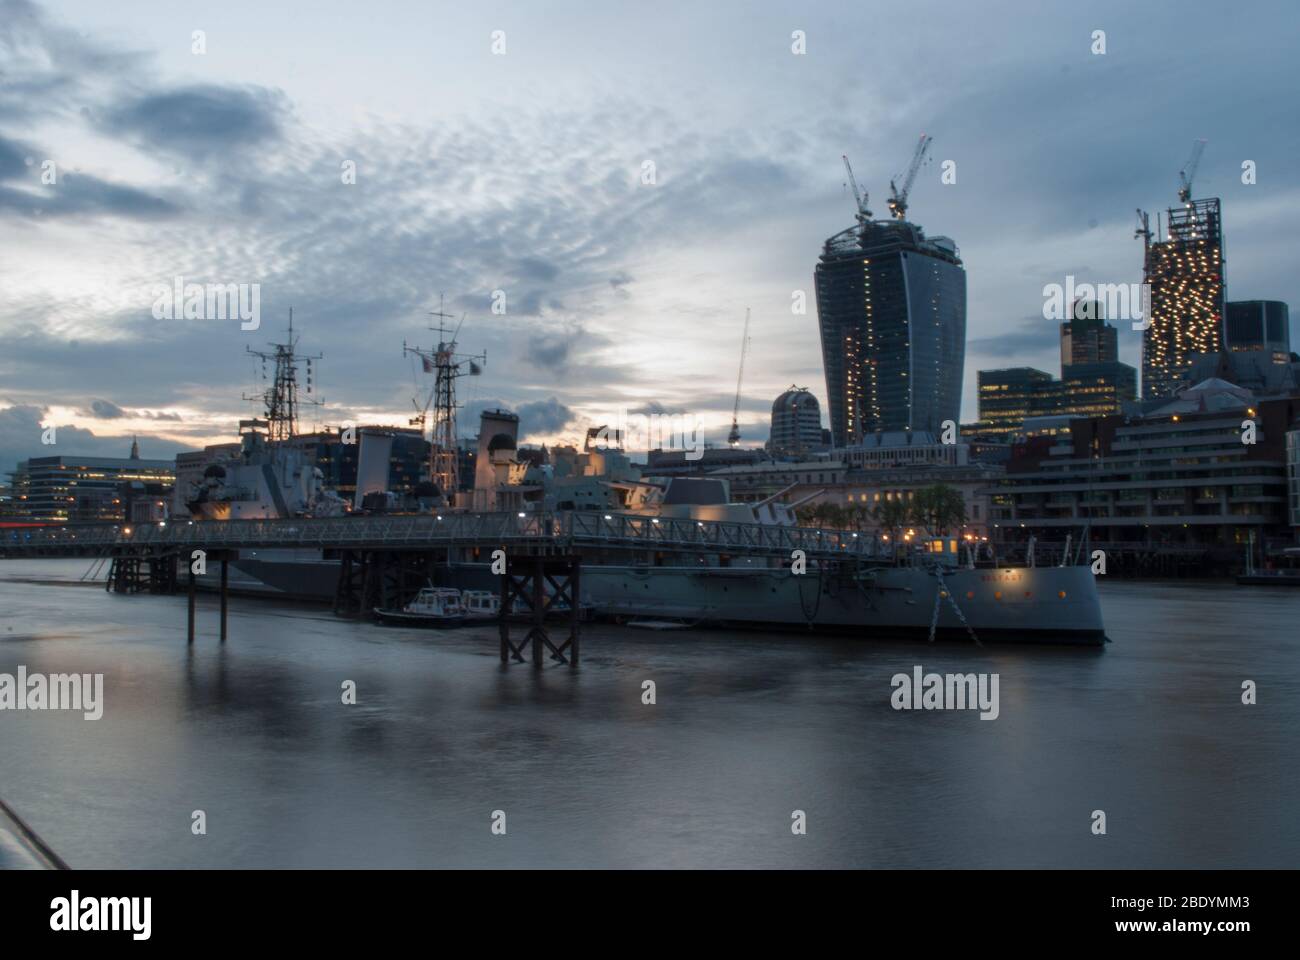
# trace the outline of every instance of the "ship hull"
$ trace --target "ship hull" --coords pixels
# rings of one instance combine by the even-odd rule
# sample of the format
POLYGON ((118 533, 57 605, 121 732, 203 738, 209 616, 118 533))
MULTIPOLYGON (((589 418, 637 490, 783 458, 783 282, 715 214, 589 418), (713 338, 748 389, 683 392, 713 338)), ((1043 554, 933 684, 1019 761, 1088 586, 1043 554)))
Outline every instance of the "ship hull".
POLYGON ((929 637, 937 598, 939 606, 935 637, 969 639, 971 629, 979 639, 1094 645, 1106 642, 1096 584, 1088 566, 996 569, 953 569, 944 571, 942 587, 934 575, 922 569, 903 567, 882 568, 864 580, 829 578, 821 581, 815 572, 796 576, 787 570, 583 567, 583 597, 600 615, 692 620, 723 625, 791 629, 810 628, 871 638, 929 637))
MULTIPOLYGON (((786 569, 754 567, 685 567, 584 564, 581 575, 582 603, 598 617, 620 619, 653 618, 723 626, 792 630, 813 629, 866 638, 929 638, 936 599, 940 600, 935 637, 968 640, 972 629, 980 640, 1096 645, 1106 640, 1096 581, 1088 566, 1017 568, 950 568, 943 570, 943 585, 933 573, 918 567, 880 567, 859 578, 818 573, 815 568, 799 576, 786 569)), ((307 600, 332 601, 339 569, 337 561, 322 559, 318 551, 265 551, 247 554, 232 564, 231 587, 238 591, 307 600)), ((500 583, 485 564, 455 564, 436 568, 437 584, 464 589, 497 589, 500 583)))

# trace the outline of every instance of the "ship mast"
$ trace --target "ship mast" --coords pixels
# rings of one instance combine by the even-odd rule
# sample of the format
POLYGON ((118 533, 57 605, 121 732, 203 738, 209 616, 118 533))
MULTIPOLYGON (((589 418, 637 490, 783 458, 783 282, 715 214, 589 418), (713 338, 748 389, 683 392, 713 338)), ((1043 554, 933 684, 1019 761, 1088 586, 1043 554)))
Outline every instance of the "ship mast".
MULTIPOLYGON (((456 414, 457 408, 455 381, 465 375, 479 376, 486 361, 486 352, 471 356, 456 353, 457 337, 464 320, 463 316, 455 331, 448 331, 447 322, 453 316, 443 311, 443 298, 440 293, 439 310, 429 312, 438 322, 438 327, 429 326, 438 333, 437 349, 425 349, 403 343, 403 353, 419 356, 425 373, 435 373, 435 381, 432 393, 433 411, 430 456, 430 478, 437 486, 449 505, 453 505, 460 485, 456 414)), ((411 422, 423 425, 425 417, 423 412, 411 422)))
POLYGON ((298 362, 306 363, 306 392, 311 395, 313 388, 313 362, 322 358, 320 354, 303 357, 295 355, 296 342, 293 330, 293 312, 290 308, 287 343, 269 343, 273 351, 262 351, 246 348, 247 352, 261 359, 263 364, 263 379, 266 379, 266 363, 271 362, 275 364, 270 386, 259 394, 244 395, 242 399, 262 402, 269 441, 273 442, 286 441, 296 435, 299 408, 302 403, 319 406, 322 402, 312 399, 300 401, 298 389, 298 362))

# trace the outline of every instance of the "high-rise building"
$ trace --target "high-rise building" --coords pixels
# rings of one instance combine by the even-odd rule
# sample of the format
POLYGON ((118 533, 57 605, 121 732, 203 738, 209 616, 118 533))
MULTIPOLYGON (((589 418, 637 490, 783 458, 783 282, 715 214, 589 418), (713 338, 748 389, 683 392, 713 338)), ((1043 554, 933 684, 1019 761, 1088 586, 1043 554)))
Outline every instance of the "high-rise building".
POLYGON ((1171 396, 1187 371, 1193 354, 1219 352, 1223 346, 1224 292, 1224 253, 1219 199, 1188 200, 1183 207, 1169 210, 1167 238, 1153 241, 1146 235, 1144 278, 1151 290, 1149 323, 1144 332, 1142 367, 1142 397, 1149 400, 1171 396))
POLYGON ((792 385, 789 389, 782 393, 773 404, 768 450, 775 454, 805 453, 821 447, 822 436, 820 407, 816 397, 805 388, 792 385))
POLYGON ((1226 349, 1230 352, 1249 352, 1260 351, 1271 355, 1275 363, 1287 363, 1290 359, 1289 310, 1287 304, 1279 301, 1251 300, 1228 302, 1225 308, 1226 349))
POLYGON ((1062 322, 1060 340, 1062 369, 1068 365, 1113 362, 1118 360, 1117 330, 1105 321, 1103 306, 1099 300, 1076 300, 1072 308, 1072 319, 1062 322))
POLYGON ((1125 402, 1136 400, 1137 393, 1137 372, 1135 368, 1115 360, 1072 364, 1063 367, 1053 406, 1053 413, 1078 417, 1099 417, 1120 413, 1125 402))
POLYGON ((966 276, 955 242, 945 237, 927 238, 920 227, 905 220, 864 221, 827 240, 815 272, 815 286, 833 442, 837 446, 849 446, 879 431, 912 430, 940 434, 944 420, 958 422, 964 362, 966 318, 966 276))
POLYGON ((1034 368, 1021 367, 978 371, 978 404, 981 433, 998 435, 1015 434, 1026 418, 1045 414, 1043 398, 1053 383, 1052 375, 1034 368))
POLYGON ((1034 418, 1063 416, 1098 417, 1119 413, 1124 403, 1136 399, 1137 372, 1132 366, 1115 361, 1071 364, 1064 366, 1059 380, 1040 370, 1023 367, 978 372, 979 388, 978 397, 980 420, 977 430, 980 434, 1014 436, 1024 433, 1024 421, 1034 418))

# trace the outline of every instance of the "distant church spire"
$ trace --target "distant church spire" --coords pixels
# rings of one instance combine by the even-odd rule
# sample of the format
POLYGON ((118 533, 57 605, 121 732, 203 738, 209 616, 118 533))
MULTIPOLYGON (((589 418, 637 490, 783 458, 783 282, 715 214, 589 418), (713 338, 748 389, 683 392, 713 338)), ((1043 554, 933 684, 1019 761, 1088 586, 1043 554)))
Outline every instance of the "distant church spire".
POLYGON ((133 441, 131 446, 129 458, 133 460, 140 460, 140 455, 137 436, 133 435, 133 441))

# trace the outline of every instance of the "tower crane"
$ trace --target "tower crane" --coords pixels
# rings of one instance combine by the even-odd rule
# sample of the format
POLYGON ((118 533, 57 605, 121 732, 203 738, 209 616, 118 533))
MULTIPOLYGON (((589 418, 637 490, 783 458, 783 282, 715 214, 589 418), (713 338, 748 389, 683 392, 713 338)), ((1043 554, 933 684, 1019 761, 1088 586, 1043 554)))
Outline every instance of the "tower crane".
POLYGON ((910 164, 904 177, 901 191, 896 187, 894 181, 890 180, 890 189, 891 193, 888 203, 891 214, 898 220, 904 220, 907 208, 907 199, 918 171, 923 161, 933 138, 925 134, 922 134, 914 151, 910 164))
POLYGON ((1194 144, 1191 154, 1179 172, 1180 185, 1178 193, 1179 199, 1186 204, 1190 204, 1192 183, 1204 149, 1207 143, 1206 139, 1197 139, 1194 144))
POLYGON ((849 184, 853 192, 857 207, 856 218, 859 224, 864 224, 871 220, 872 212, 867 208, 868 195, 860 190, 854 175, 847 155, 841 155, 847 175, 849 184))
POLYGON ((733 409, 733 419, 731 429, 728 438, 728 443, 733 448, 737 447, 741 437, 738 422, 739 407, 745 362, 749 346, 750 309, 747 307, 742 343, 735 401, 733 409))
POLYGON ((1150 246, 1152 234, 1149 223, 1149 213, 1137 208, 1137 226, 1134 236, 1136 238, 1144 238, 1146 246, 1150 246))

